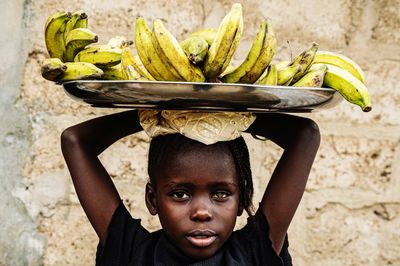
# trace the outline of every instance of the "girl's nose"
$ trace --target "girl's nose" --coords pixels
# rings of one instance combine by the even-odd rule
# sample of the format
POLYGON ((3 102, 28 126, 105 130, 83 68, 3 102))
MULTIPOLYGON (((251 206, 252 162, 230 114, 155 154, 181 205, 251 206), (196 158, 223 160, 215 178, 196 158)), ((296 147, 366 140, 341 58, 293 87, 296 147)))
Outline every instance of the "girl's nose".
POLYGON ((194 221, 210 221, 212 218, 211 210, 207 203, 203 202, 203 203, 198 202, 193 208, 191 212, 191 216, 190 218, 194 221))

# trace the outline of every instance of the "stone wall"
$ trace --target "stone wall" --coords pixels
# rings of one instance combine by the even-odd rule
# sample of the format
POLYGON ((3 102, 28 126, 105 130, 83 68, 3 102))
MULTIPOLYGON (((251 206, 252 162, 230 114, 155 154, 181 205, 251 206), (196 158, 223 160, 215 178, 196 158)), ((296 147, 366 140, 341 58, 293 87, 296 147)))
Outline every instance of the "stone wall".
MULTIPOLYGON (((307 48, 314 41, 320 44, 320 49, 340 52, 354 59, 365 70, 368 87, 373 99, 373 111, 364 114, 359 108, 344 101, 334 108, 308 115, 320 125, 322 141, 303 199, 289 230, 290 249, 296 265, 400 265, 400 90, 396 83, 400 73, 400 25, 400 0, 356 1, 347 0, 331 1, 304 0, 300 6, 297 1, 251 1, 242 1, 244 9, 244 33, 234 59, 239 62, 246 54, 262 18, 268 15, 273 21, 279 48, 274 60, 287 59, 307 48)), ((40 75, 40 63, 47 55, 44 44, 43 29, 46 18, 55 11, 84 9, 89 16, 89 27, 100 36, 100 42, 105 42, 114 35, 122 35, 133 39, 135 17, 142 14, 148 21, 160 17, 176 37, 182 39, 190 32, 202 27, 216 27, 234 2, 202 0, 196 1, 133 1, 129 0, 109 1, 76 0, 72 1, 1 1, 1 32, 5 35, 0 41, 1 53, 4 64, 0 65, 1 112, 0 195, 0 265, 93 265, 97 238, 78 202, 60 150, 60 133, 67 127, 90 118, 119 111, 115 109, 95 109, 75 101, 65 95, 61 86, 45 81, 40 75)), ((160 227, 157 219, 149 215, 144 205, 143 192, 147 177, 145 160, 150 139, 143 133, 120 140, 100 156, 125 202, 135 217, 140 217, 144 225, 152 231, 160 227)), ((259 201, 273 169, 282 151, 271 143, 258 141, 246 136, 250 150, 256 190, 254 203, 259 201)), ((244 223, 244 216, 239 222, 238 227, 244 223)))

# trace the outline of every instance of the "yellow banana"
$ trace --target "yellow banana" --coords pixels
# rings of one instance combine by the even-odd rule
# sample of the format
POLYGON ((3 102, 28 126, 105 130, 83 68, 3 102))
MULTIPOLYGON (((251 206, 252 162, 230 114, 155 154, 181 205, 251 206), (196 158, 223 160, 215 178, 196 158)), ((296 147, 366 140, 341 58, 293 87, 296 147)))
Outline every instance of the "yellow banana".
POLYGON ((276 65, 277 70, 281 69, 290 65, 291 62, 287 60, 282 60, 284 61, 279 61, 276 65))
POLYGON ((66 27, 64 33, 64 41, 66 42, 67 37, 70 31, 72 31, 75 27, 76 24, 79 19, 83 19, 87 18, 86 12, 85 14, 82 10, 80 10, 73 13, 72 14, 70 20, 66 23, 66 27))
POLYGON ((41 69, 41 73, 44 78, 51 81, 57 81, 60 76, 67 70, 67 66, 58 58, 48 58, 43 61, 41 69))
POLYGON ((201 37, 205 39, 209 46, 212 44, 215 38, 217 31, 217 29, 213 28, 206 28, 197 31, 191 34, 189 37, 201 37))
POLYGON ((121 55, 122 51, 118 48, 111 48, 109 45, 100 44, 94 45, 87 47, 81 51, 75 56, 74 61, 77 62, 86 62, 94 64, 99 67, 110 67, 119 64, 121 61, 121 55))
POLYGON ((126 80, 135 80, 144 79, 149 80, 146 76, 142 74, 143 72, 139 70, 136 66, 137 64, 134 59, 132 55, 131 51, 129 47, 124 47, 122 50, 121 59, 121 63, 122 71, 126 80))
POLYGON ((286 67, 284 67, 282 68, 277 71, 277 84, 280 85, 288 86, 291 82, 294 76, 297 72, 301 71, 301 65, 290 65, 286 67))
POLYGON ((118 48, 123 49, 121 48, 127 47, 133 44, 133 41, 128 41, 125 37, 121 36, 115 36, 109 40, 107 44, 112 48, 118 48))
MULTIPOLYGON (((159 40, 158 42, 157 37, 155 31, 155 27, 156 21, 153 21, 152 34, 152 39, 153 47, 154 47, 157 54, 163 63, 169 70, 173 75, 174 76, 174 80, 179 81, 185 81, 185 78, 179 74, 177 70, 175 68, 172 63, 167 56, 160 45, 159 40)), ((164 33, 159 33, 162 34, 164 33)))
POLYGON ((184 51, 190 61, 191 62, 196 65, 200 65, 204 60, 206 55, 207 55, 208 48, 209 46, 207 42, 203 37, 197 36, 191 36, 181 42, 180 41, 180 45, 184 51))
POLYGON ((122 71, 121 63, 114 66, 102 69, 104 73, 102 77, 102 79, 109 80, 124 80, 126 79, 122 71))
POLYGON ((166 81, 170 81, 179 80, 162 61, 156 51, 153 45, 152 38, 153 34, 148 27, 144 18, 140 17, 136 19, 135 40, 135 44, 137 52, 141 61, 150 74, 157 80, 166 81))
POLYGON ((272 26, 272 23, 270 19, 265 19, 262 23, 258 32, 253 42, 253 44, 246 58, 240 66, 236 70, 222 78, 222 81, 228 83, 246 83, 251 84, 255 82, 263 73, 270 63, 276 51, 276 40, 272 26))
POLYGON ((324 78, 327 70, 327 66, 322 64, 322 65, 316 68, 314 67, 312 71, 311 70, 305 74, 302 78, 292 85, 292 86, 299 87, 322 87, 322 86, 324 82, 324 78))
POLYGON ((219 76, 226 68, 229 64, 232 57, 239 43, 240 38, 242 34, 243 28, 242 6, 238 3, 232 5, 230 12, 225 16, 220 25, 214 40, 209 49, 206 58, 204 65, 204 72, 206 77, 211 80, 219 76))
POLYGON ((165 27, 160 19, 156 19, 153 24, 153 44, 156 49, 159 55, 166 58, 167 62, 173 66, 171 70, 175 70, 179 76, 183 78, 184 81, 195 82, 202 82, 206 80, 200 68, 190 63, 188 58, 176 39, 165 27))
POLYGON ((278 85, 278 73, 277 69, 275 65, 269 65, 262 75, 260 77, 256 82, 255 84, 264 85, 270 85, 274 86, 278 85))
POLYGON ((71 12, 58 12, 49 17, 46 22, 45 27, 45 39, 46 47, 48 51, 51 58, 57 58, 62 59, 65 50, 64 33, 68 21, 71 17, 71 12))
MULTIPOLYGON (((372 110, 371 99, 368 89, 362 82, 349 72, 343 69, 333 65, 325 64, 327 67, 327 72, 326 72, 323 84, 324 87, 329 87, 338 91, 348 102, 352 103, 361 107, 364 112, 368 112, 372 110)), ((310 70, 313 70, 317 68, 320 68, 322 64, 313 64, 310 70)))
POLYGON ((294 59, 291 65, 299 65, 301 66, 301 70, 297 73, 294 76, 291 82, 292 84, 298 81, 308 70, 313 62, 314 58, 319 46, 317 43, 313 43, 311 47, 308 50, 304 51, 294 59))
POLYGON ((153 80, 155 80, 147 70, 144 66, 139 57, 136 53, 133 57, 133 65, 138 72, 144 77, 149 80, 155 81, 153 80))
POLYGON ((318 63, 334 65, 339 67, 349 72, 353 75, 363 83, 365 84, 365 77, 364 73, 360 67, 359 65, 349 58, 343 55, 337 53, 324 51, 320 51, 316 53, 314 60, 315 65, 316 64, 318 63))
POLYGON ((98 36, 87 28, 78 28, 70 31, 66 39, 66 49, 64 55, 64 61, 67 62, 73 62, 75 57, 78 53, 80 51, 90 44, 95 43, 98 41, 98 36))
POLYGON ((76 28, 88 28, 88 19, 87 15, 85 16, 83 16, 81 15, 76 22, 74 26, 74 30, 76 28))
POLYGON ((101 69, 90 63, 84 62, 68 62, 64 64, 67 66, 67 70, 61 75, 59 81, 62 82, 74 80, 98 79, 102 77, 104 73, 101 69))

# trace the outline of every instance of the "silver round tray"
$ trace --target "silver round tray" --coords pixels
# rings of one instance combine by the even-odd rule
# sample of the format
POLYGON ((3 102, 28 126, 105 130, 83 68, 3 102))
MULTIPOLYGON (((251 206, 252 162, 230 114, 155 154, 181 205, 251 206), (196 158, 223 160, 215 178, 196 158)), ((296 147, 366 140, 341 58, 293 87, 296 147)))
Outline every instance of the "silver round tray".
POLYGON ((175 110, 243 111, 260 112, 310 112, 330 108, 338 104, 342 99, 341 95, 333 89, 326 88, 276 86, 264 86, 249 84, 205 83, 181 82, 146 81, 130 81, 78 80, 63 83, 64 90, 69 96, 77 100, 82 101, 95 107, 122 108, 162 109, 175 110))

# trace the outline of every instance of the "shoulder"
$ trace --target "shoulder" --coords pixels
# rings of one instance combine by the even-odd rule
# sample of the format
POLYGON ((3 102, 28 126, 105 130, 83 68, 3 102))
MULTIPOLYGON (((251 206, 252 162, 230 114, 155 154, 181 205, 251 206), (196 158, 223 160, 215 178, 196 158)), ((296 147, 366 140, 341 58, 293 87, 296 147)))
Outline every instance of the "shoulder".
POLYGON ((251 258, 253 265, 291 265, 291 257, 288 250, 289 245, 287 235, 281 252, 278 256, 272 247, 272 243, 269 237, 269 227, 268 220, 259 208, 255 214, 247 219, 247 224, 241 229, 233 232, 230 240, 234 250, 246 253, 246 256, 251 258))

